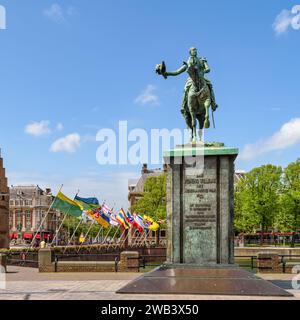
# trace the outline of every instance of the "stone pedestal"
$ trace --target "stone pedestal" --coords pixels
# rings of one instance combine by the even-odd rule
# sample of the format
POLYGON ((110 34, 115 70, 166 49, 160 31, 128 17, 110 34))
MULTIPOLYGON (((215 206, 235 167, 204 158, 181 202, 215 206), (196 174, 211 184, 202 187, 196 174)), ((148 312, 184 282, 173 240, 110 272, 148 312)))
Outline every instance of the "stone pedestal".
POLYGON ((270 253, 258 253, 257 258, 257 268, 259 273, 279 273, 281 272, 280 267, 279 256, 278 254, 270 253))
POLYGON ((120 253, 120 261, 118 269, 119 269, 119 272, 139 272, 139 252, 135 251, 125 251, 120 253))
POLYGON ((205 147, 201 146, 193 147, 183 146, 165 153, 165 161, 169 166, 167 193, 168 236, 167 263, 208 266, 221 265, 229 265, 234 263, 233 205, 234 179, 234 162, 238 152, 237 148, 215 147, 205 147))
POLYGON ((238 153, 237 149, 224 147, 182 146, 165 153, 165 161, 169 166, 167 188, 167 213, 168 235, 167 262, 155 270, 129 283, 116 292, 122 294, 144 294, 148 293, 157 294, 199 294, 275 296, 292 296, 288 292, 268 282, 257 277, 248 271, 242 270, 234 265, 233 199, 234 195, 234 162, 238 153))
POLYGON ((52 261, 52 252, 50 248, 43 248, 45 249, 40 249, 38 253, 38 260, 39 272, 54 272, 54 264, 52 261))

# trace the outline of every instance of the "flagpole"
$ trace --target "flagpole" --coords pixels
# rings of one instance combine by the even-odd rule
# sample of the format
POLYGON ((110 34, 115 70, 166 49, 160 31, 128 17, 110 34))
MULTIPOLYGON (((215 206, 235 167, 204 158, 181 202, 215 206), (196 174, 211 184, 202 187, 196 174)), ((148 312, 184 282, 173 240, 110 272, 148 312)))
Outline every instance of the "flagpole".
POLYGON ((122 244, 121 243, 121 247, 125 244, 126 246, 126 240, 128 239, 130 230, 132 229, 130 228, 126 230, 128 230, 128 231, 127 235, 124 240, 122 244))
POLYGON ((112 230, 113 227, 112 224, 106 235, 104 239, 101 243, 101 244, 105 244, 106 241, 108 237, 111 230, 112 230))
MULTIPOLYGON (((135 246, 137 239, 137 237, 134 230, 134 241, 132 241, 131 246, 131 248, 135 246)), ((138 229, 137 228, 137 230, 138 230, 138 229)))
POLYGON ((67 248, 70 244, 74 236, 75 236, 78 229, 80 225, 83 221, 83 216, 82 216, 78 224, 75 229, 75 230, 72 235, 68 242, 67 247, 66 245, 63 253, 64 254, 66 252, 67 248))
POLYGON ((135 236, 135 240, 133 244, 132 245, 133 248, 136 244, 137 245, 139 237, 140 239, 141 237, 145 232, 144 228, 143 231, 140 235, 140 232, 136 238, 135 236))
MULTIPOLYGON (((117 233, 120 229, 120 227, 119 225, 112 239, 113 241, 114 239, 115 238, 117 233)), ((110 243, 107 248, 107 249, 110 248, 110 243)))
POLYGON ((100 226, 98 234, 96 236, 96 240, 98 243, 98 237, 99 237, 102 230, 103 230, 103 226, 100 226))
POLYGON ((64 217, 55 235, 50 245, 51 246, 52 246, 57 237, 58 233, 63 225, 68 215, 68 211, 65 215, 64 213, 64 217))
MULTIPOLYGON (((94 219, 90 226, 84 238, 86 239, 93 226, 96 221, 94 219)), ((78 252, 77 250, 77 255, 79 253, 82 247, 83 243, 81 243, 78 252)))
MULTIPOLYGON (((67 217, 70 210, 70 206, 69 208, 65 214, 65 215, 61 223, 61 224, 56 232, 55 236, 52 241, 51 243, 51 247, 52 246, 57 237, 59 232, 62 227, 64 222, 67 217)), ((78 191, 73 199, 75 199, 77 196, 80 190, 78 188, 78 191)))
MULTIPOLYGON (((124 230, 120 236, 119 240, 120 239, 121 239, 125 233, 127 229, 124 229, 124 230)), ((113 248, 114 246, 117 247, 118 246, 117 242, 116 244, 112 244, 113 248)))
MULTIPOLYGON (((32 247, 34 242, 36 239, 38 232, 40 232, 42 226, 46 220, 46 217, 47 219, 49 213, 52 208, 55 201, 57 197, 57 195, 52 202, 45 216, 42 220, 39 227, 36 232, 33 238, 29 248, 28 249, 26 255, 32 247)), ((62 184, 58 192, 58 193, 61 192, 62 188, 63 188, 63 184, 62 184)))
MULTIPOLYGON (((83 221, 83 214, 82 216, 71 237, 68 241, 68 242, 67 246, 66 245, 63 253, 63 255, 66 251, 68 245, 69 247, 69 245, 71 242, 76 233, 76 232, 78 229, 80 225, 83 221)), ((78 188, 78 191, 74 198, 75 199, 76 199, 76 195, 77 197, 80 191, 78 188)))
POLYGON ((145 232, 144 240, 143 238, 142 241, 140 245, 138 246, 141 247, 145 241, 145 245, 146 243, 147 238, 149 235, 151 230, 147 230, 149 231, 145 232))

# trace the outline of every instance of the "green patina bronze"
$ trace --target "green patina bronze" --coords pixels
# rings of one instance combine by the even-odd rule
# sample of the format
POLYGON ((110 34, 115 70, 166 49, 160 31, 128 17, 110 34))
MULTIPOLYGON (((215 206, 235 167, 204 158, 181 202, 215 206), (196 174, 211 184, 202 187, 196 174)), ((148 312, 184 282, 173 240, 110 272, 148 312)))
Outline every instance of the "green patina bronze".
POLYGON ((185 145, 181 146, 177 146, 176 148, 164 152, 164 157, 175 157, 196 156, 206 156, 227 155, 235 155, 235 156, 239 153, 239 149, 237 148, 228 147, 222 146, 215 146, 197 145, 196 147, 193 145, 185 145))
POLYGON ((201 141, 202 139, 202 129, 210 127, 209 112, 210 105, 214 112, 218 107, 215 101, 215 97, 213 87, 210 81, 204 77, 205 74, 211 72, 206 59, 197 57, 197 48, 190 48, 189 52, 190 56, 186 62, 177 70, 173 72, 168 72, 164 61, 160 64, 156 65, 156 72, 160 75, 162 75, 166 80, 168 76, 176 76, 182 73, 187 72, 189 76, 184 89, 184 95, 181 108, 181 112, 185 119, 187 125, 190 130, 190 138, 191 142, 197 142, 197 120, 198 120, 200 129, 199 134, 201 141))

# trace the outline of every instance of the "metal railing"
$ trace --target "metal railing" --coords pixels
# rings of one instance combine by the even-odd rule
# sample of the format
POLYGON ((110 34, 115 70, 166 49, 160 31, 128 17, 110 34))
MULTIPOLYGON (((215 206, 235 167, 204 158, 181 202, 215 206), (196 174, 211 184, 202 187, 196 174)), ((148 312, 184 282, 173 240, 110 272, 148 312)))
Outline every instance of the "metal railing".
POLYGON ((27 252, 29 253, 24 252, 18 253, 19 252, 15 252, 13 253, 8 253, 7 256, 7 265, 16 266, 27 267, 38 268, 38 252, 27 252))
POLYGON ((73 261, 80 262, 97 262, 114 261, 115 265, 115 272, 118 272, 118 264, 120 260, 120 254, 118 253, 105 253, 101 254, 54 254, 53 259, 54 257, 54 268, 56 273, 58 269, 58 265, 59 261, 66 261, 75 262, 73 261))
POLYGON ((300 266, 300 255, 279 255, 280 258, 281 256, 280 263, 282 267, 282 272, 285 273, 286 273, 286 268, 288 264, 293 265, 293 266, 299 264, 300 266))
POLYGON ((250 261, 250 264, 241 263, 238 263, 239 267, 247 268, 251 268, 251 270, 253 270, 257 268, 257 256, 249 255, 251 256, 235 256, 235 260, 237 262, 236 260, 239 260, 239 262, 246 261, 246 263, 249 261, 250 261))

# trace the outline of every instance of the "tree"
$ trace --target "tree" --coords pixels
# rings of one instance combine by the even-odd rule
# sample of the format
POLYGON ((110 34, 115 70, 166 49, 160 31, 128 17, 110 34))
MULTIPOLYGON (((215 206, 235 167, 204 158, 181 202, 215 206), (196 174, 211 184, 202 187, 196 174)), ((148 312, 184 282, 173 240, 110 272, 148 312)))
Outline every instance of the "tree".
MULTIPOLYGON (((284 231, 291 231, 295 232, 300 225, 300 158, 296 161, 289 164, 284 170, 283 179, 283 183, 281 199, 281 211, 278 215, 275 223, 277 227, 284 231)), ((291 246, 294 246, 295 240, 295 234, 293 234, 291 246)))
POLYGON ((247 173, 243 179, 241 179, 237 185, 235 195, 235 210, 236 214, 235 221, 235 226, 238 231, 247 232, 260 228, 262 233, 274 225, 275 218, 279 211, 279 197, 282 185, 281 181, 282 167, 269 164, 254 169, 247 173))
POLYGON ((155 220, 166 220, 166 174, 164 173, 158 176, 152 176, 147 178, 144 185, 144 190, 143 197, 137 201, 137 203, 130 209, 132 210, 149 216, 155 220))

